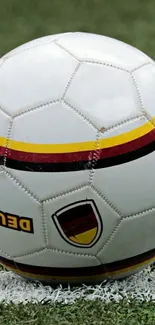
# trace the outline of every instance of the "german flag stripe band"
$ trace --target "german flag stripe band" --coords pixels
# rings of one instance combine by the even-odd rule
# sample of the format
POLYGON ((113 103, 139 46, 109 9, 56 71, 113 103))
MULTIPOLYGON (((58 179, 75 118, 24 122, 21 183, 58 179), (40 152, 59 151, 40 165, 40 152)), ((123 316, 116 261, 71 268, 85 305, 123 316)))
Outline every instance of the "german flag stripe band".
POLYGON ((0 165, 4 165, 4 156, 5 158, 5 163, 7 167, 14 169, 26 171, 41 172, 60 172, 84 170, 94 169, 104 168, 121 164, 140 158, 154 151, 155 149, 155 129, 152 122, 148 122, 143 125, 129 132, 109 138, 103 138, 98 141, 98 147, 96 151, 95 146, 95 141, 78 143, 60 144, 31 144, 0 138, 0 165))
POLYGON ((113 277, 121 275, 129 272, 138 268, 142 267, 155 261, 155 249, 137 256, 116 262, 91 267, 71 268, 64 268, 46 267, 42 267, 23 264, 12 261, 2 257, 0 257, 0 263, 9 269, 23 276, 24 276, 36 279, 53 281, 56 280, 63 281, 70 280, 81 281, 86 278, 87 282, 93 278, 97 280, 103 279, 107 277, 113 277))

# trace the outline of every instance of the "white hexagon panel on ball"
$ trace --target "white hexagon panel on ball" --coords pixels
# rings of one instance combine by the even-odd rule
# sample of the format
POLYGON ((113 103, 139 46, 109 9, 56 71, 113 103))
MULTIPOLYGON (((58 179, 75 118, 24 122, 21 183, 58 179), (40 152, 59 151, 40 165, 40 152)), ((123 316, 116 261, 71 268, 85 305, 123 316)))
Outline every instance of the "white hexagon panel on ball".
POLYGON ((154 178, 155 122, 154 94, 155 72, 153 60, 140 51, 124 43, 104 36, 85 33, 67 33, 44 37, 30 42, 5 55, 0 61, 0 262, 8 268, 27 278, 49 282, 66 283, 99 282, 108 278, 124 277, 141 269, 155 260, 155 243, 154 238, 155 220, 154 216, 155 198, 154 178))

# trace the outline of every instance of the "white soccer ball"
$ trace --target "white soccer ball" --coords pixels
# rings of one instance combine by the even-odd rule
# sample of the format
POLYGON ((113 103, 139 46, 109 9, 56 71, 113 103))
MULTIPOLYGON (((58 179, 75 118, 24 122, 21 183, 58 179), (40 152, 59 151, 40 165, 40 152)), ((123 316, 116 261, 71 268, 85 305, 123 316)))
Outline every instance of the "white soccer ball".
POLYGON ((133 273, 154 262, 155 258, 155 65, 153 60, 138 50, 122 42, 103 36, 78 32, 61 34, 40 38, 21 46, 2 57, 0 63, 0 262, 9 269, 25 277, 48 282, 67 283, 97 282, 107 278, 120 278, 133 273))

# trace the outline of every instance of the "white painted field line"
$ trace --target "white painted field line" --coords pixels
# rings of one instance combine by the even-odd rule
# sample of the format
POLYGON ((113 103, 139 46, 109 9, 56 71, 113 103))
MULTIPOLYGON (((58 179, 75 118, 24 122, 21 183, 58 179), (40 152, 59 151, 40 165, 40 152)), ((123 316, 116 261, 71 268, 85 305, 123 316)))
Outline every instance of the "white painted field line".
POLYGON ((36 303, 41 302, 45 302, 47 301, 52 303, 56 302, 67 303, 73 303, 79 298, 90 300, 100 299, 104 301, 108 302, 112 300, 119 302, 123 298, 128 298, 132 297, 139 301, 140 300, 144 300, 149 301, 153 299, 155 302, 155 270, 151 271, 150 267, 135 275, 130 277, 125 280, 121 281, 110 282, 103 285, 77 287, 73 289, 67 288, 65 289, 60 286, 54 289, 49 286, 44 286, 39 283, 35 284, 27 281, 15 275, 11 272, 1 271, 0 274, 0 302, 8 303, 13 302, 16 304, 21 303, 25 304, 28 302, 36 303))

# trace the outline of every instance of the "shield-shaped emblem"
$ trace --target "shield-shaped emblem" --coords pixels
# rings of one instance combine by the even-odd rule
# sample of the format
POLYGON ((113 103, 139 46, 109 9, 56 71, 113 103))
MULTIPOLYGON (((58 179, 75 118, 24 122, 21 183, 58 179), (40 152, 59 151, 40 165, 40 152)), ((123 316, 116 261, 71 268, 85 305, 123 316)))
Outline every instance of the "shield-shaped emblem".
POLYGON ((98 240, 101 234, 102 230, 102 222, 101 217, 94 200, 84 200, 75 202, 60 209, 55 213, 52 217, 57 228, 62 237, 70 244, 79 247, 92 247, 98 240))

